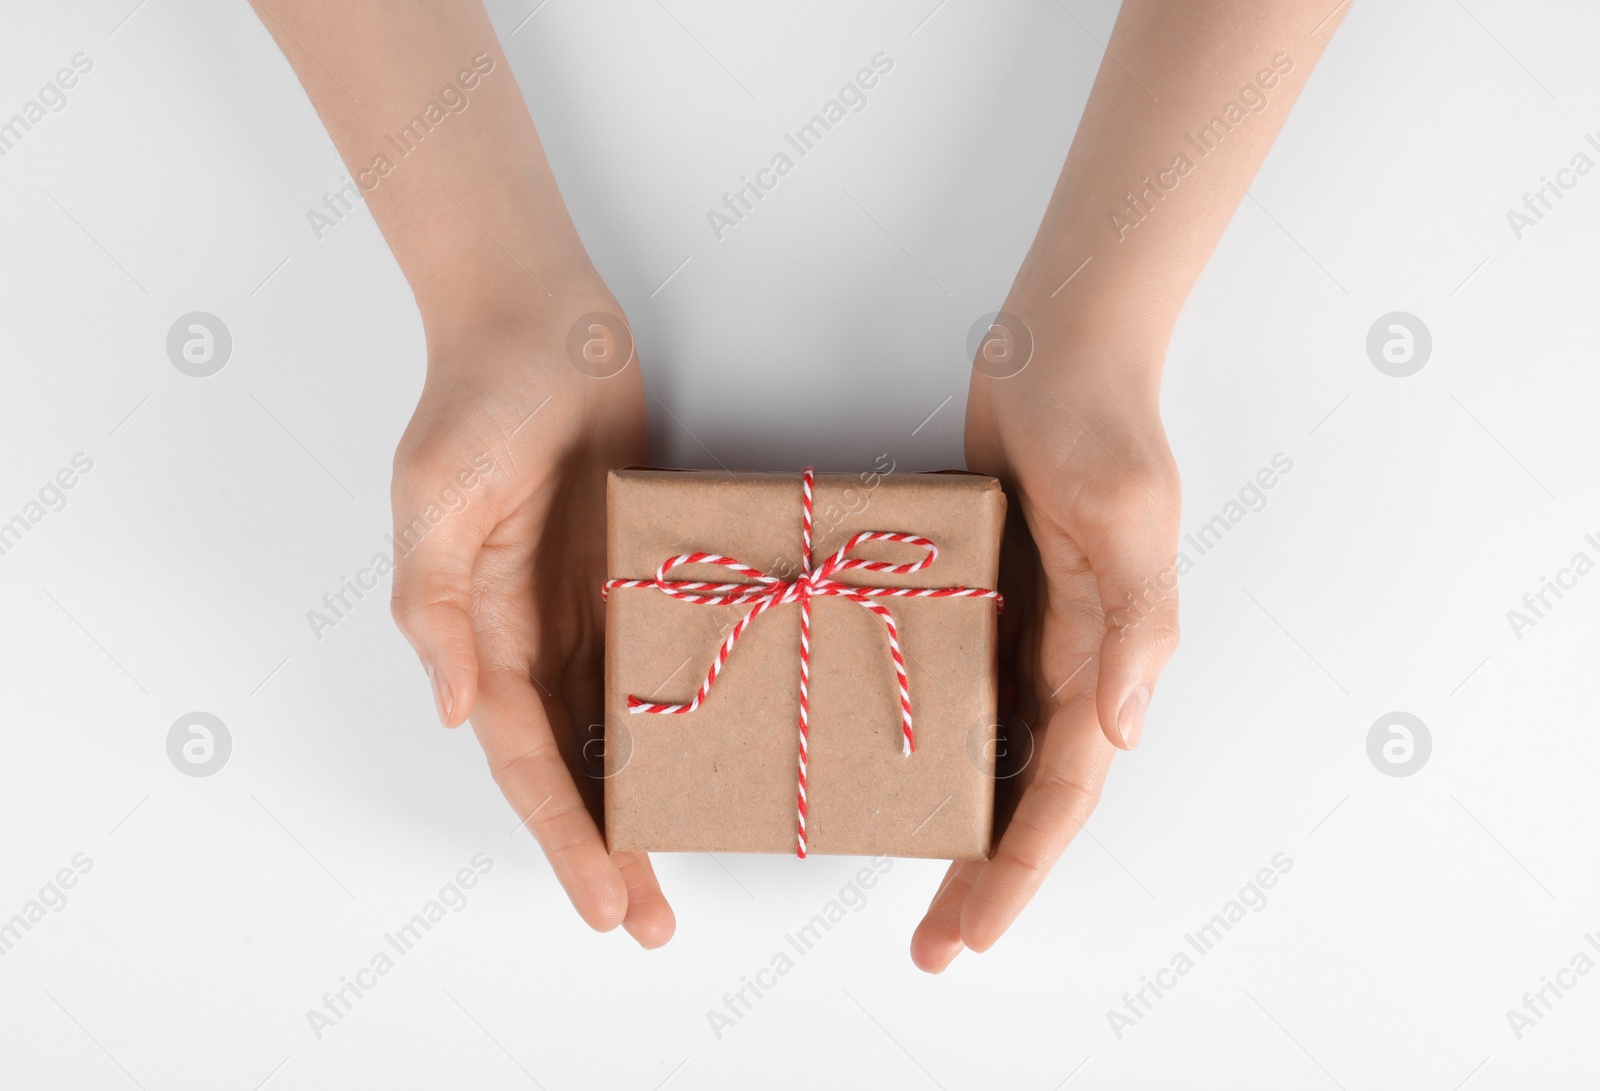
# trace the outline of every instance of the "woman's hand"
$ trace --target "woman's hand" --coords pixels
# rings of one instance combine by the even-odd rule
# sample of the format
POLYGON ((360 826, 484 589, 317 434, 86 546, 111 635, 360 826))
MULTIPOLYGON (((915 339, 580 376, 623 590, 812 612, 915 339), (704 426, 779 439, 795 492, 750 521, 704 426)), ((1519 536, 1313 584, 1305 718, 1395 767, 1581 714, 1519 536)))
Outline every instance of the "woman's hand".
POLYGON ((548 300, 530 286, 530 304, 514 313, 462 320, 442 335, 431 328, 428 373, 422 397, 397 451, 392 488, 396 550, 392 611, 432 681, 440 719, 452 728, 470 718, 500 789, 534 834, 581 917, 599 931, 621 924, 644 947, 658 947, 671 937, 675 923, 646 855, 607 852, 597 821, 600 782, 583 773, 585 746, 602 720, 603 612, 600 590, 605 577, 605 487, 607 469, 645 460, 646 415, 639 367, 617 303, 598 285, 548 300))
POLYGON ((428 341, 428 374, 420 403, 397 451, 392 491, 396 549, 393 612, 430 676, 441 720, 453 726, 471 719, 501 790, 537 838, 580 915, 597 930, 623 926, 647 948, 667 942, 675 923, 644 855, 608 855, 597 824, 599 781, 579 774, 593 725, 601 723, 606 470, 645 458, 646 419, 642 382, 622 312, 596 272, 566 208, 509 62, 481 2, 399 4, 383 1, 251 0, 305 87, 413 291, 428 341), (444 112, 393 162, 393 125, 424 105, 444 112))
POLYGON ((1115 750, 1137 746, 1158 676, 1179 642, 1175 557, 1180 507, 1178 477, 1158 414, 1159 374, 1164 343, 1145 347, 1132 336, 1086 336, 1049 313, 1007 313, 992 327, 974 368, 965 429, 969 468, 1001 478, 1012 501, 1003 558, 1002 705, 1010 750, 1028 761, 1018 775, 997 783, 999 815, 1013 812, 991 860, 953 864, 912 940, 912 958, 924 971, 941 972, 964 947, 986 951, 1014 921, 1096 805, 1115 750))
POLYGON ((1008 607, 1002 621, 1003 704, 1033 731, 1028 767, 999 787, 1021 799, 997 799, 997 818, 1016 808, 990 861, 953 865, 912 941, 913 958, 925 971, 942 971, 964 946, 986 951, 1011 924, 1096 804, 1115 749, 1137 746, 1156 680, 1178 641, 1175 555, 1180 511, 1178 478, 1159 417, 1159 382, 1168 339, 1190 291, 1345 10, 1310 0, 1123 0, 1108 47, 1054 192, 996 327, 975 362, 965 431, 968 466, 1001 477, 1014 501, 1002 582, 1008 607), (1183 136, 1209 124, 1223 124, 1226 141, 1198 144, 1183 136))

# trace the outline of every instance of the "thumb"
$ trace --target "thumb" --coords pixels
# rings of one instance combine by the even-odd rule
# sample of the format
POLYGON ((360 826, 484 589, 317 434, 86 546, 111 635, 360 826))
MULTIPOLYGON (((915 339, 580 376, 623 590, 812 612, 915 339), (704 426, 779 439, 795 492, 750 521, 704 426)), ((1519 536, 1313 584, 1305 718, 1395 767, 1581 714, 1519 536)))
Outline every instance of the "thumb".
POLYGON ((395 565, 391 609, 395 621, 419 657, 430 681, 440 722, 448 728, 464 723, 476 702, 478 679, 475 633, 472 615, 472 568, 488 531, 483 518, 461 508, 451 512, 452 502, 463 504, 464 493, 430 474, 412 475, 398 469, 393 488, 395 565))
POLYGON ((1137 746, 1142 735, 1145 717, 1157 679, 1179 643, 1177 566, 1174 561, 1177 526, 1168 527, 1166 514, 1157 515, 1154 509, 1167 507, 1146 493, 1127 516, 1106 521, 1091 534, 1084 551, 1095 576, 1107 627, 1101 646, 1096 701, 1102 731, 1113 745, 1130 750, 1137 746))

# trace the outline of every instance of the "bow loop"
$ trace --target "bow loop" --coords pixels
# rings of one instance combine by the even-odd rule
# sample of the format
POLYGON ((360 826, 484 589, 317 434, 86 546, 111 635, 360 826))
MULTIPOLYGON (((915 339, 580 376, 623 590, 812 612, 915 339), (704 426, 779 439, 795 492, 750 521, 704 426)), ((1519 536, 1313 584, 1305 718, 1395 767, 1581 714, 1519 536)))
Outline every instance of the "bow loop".
POLYGON ((821 570, 829 576, 838 571, 859 570, 892 575, 909 575, 926 569, 936 561, 938 554, 937 545, 929 539, 914 535, 876 531, 864 531, 856 534, 827 561, 821 570), (864 559, 850 556, 860 544, 874 541, 891 541, 923 548, 924 554, 918 561, 902 564, 864 559))
POLYGON ((735 605, 755 601, 770 594, 772 588, 781 586, 783 581, 734 559, 720 555, 698 552, 670 557, 659 567, 654 581, 612 581, 607 585, 634 585, 653 586, 675 598, 703 605, 735 605), (668 575, 673 569, 698 564, 715 565, 749 578, 742 582, 713 583, 703 581, 670 579, 668 575))

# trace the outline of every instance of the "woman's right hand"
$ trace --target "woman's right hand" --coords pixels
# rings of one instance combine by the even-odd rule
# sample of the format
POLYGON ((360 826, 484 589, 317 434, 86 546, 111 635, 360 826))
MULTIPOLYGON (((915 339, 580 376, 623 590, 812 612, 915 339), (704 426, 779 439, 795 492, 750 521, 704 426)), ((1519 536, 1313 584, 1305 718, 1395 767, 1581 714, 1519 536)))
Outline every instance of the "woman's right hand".
POLYGON ((584 748, 602 723, 606 476, 608 469, 645 461, 646 417, 643 384, 621 308, 599 284, 549 299, 534 296, 511 313, 465 319, 443 332, 430 329, 428 373, 422 396, 396 452, 392 488, 396 551, 392 612, 430 677, 441 722, 452 728, 470 719, 500 790, 539 842, 577 911, 590 926, 605 932, 620 924, 647 949, 670 940, 676 923, 645 854, 608 854, 598 823, 600 782, 584 772, 584 748))

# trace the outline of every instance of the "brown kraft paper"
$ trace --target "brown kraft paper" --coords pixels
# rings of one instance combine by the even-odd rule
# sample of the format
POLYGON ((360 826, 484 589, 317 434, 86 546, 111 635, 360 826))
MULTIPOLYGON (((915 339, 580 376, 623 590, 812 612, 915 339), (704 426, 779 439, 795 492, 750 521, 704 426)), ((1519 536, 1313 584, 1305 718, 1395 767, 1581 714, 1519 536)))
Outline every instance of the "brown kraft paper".
MULTIPOLYGON (((606 608, 605 827, 611 851, 795 852, 801 608, 796 604, 771 607, 746 629, 701 708, 686 714, 630 714, 627 697, 687 703, 701 684, 727 634, 750 605, 711 606, 677 601, 654 587, 613 589, 606 608)), ((812 599, 807 853, 986 859, 991 840, 996 709, 996 602, 987 598, 883 598, 898 626, 913 708, 916 751, 903 755, 897 683, 883 621, 848 598, 812 599)), ((626 469, 608 475, 608 573, 612 579, 651 579, 667 557, 699 551, 722 554, 786 581, 799 575, 802 556, 802 475, 626 469)), ((937 543, 938 560, 909 576, 845 570, 836 579, 857 585, 994 588, 1006 502, 997 480, 976 474, 825 474, 815 478, 813 563, 817 567, 859 531, 876 530, 923 535, 937 543)), ((898 563, 915 561, 922 551, 903 543, 863 543, 852 556, 898 563)), ((732 583, 739 577, 715 566, 685 566, 670 577, 732 583)))

